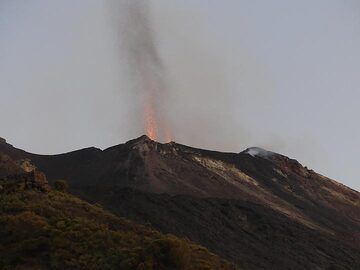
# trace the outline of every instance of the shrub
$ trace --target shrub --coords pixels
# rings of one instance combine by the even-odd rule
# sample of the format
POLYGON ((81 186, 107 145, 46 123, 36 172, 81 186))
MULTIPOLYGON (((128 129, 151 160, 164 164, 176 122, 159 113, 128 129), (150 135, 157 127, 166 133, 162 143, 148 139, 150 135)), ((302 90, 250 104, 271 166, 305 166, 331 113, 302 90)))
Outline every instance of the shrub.
POLYGON ((69 186, 67 182, 68 181, 62 180, 57 180, 54 182, 54 186, 55 190, 62 192, 66 192, 65 193, 69 191, 69 186))

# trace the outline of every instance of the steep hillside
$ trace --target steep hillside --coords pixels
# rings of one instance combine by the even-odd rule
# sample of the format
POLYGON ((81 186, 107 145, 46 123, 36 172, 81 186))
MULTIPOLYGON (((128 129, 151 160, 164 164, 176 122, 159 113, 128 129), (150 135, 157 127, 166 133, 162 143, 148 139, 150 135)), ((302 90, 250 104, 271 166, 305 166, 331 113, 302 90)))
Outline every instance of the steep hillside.
POLYGON ((204 248, 194 244, 187 240, 182 240, 173 236, 162 234, 154 230, 117 217, 98 206, 91 205, 63 191, 51 190, 43 173, 36 171, 19 173, 22 167, 18 167, 14 175, 14 169, 16 163, 7 158, 7 167, 3 161, 0 171, 3 175, 0 179, 0 269, 124 269, 235 269, 230 265, 209 252, 204 248))
POLYGON ((54 156, 45 156, 30 154, 6 144, 0 144, 0 150, 17 159, 29 158, 40 169, 46 172, 52 182, 57 179, 66 179, 75 193, 92 202, 100 202, 113 212, 145 224, 149 223, 161 231, 187 237, 205 246, 218 255, 251 269, 360 269, 360 248, 359 244, 360 226, 360 196, 358 192, 316 173, 290 158, 258 148, 250 148, 240 153, 224 153, 193 148, 175 143, 160 144, 143 136, 130 142, 102 150, 91 148, 54 156))
POLYGON ((246 269, 358 269, 360 254, 359 245, 355 237, 349 240, 343 239, 337 235, 313 229, 301 223, 295 221, 266 206, 239 199, 201 198, 185 195, 151 194, 129 189, 115 189, 108 199, 100 198, 115 213, 144 224, 151 224, 156 228, 165 233, 172 233, 179 236, 185 236, 223 257, 236 263, 246 269))

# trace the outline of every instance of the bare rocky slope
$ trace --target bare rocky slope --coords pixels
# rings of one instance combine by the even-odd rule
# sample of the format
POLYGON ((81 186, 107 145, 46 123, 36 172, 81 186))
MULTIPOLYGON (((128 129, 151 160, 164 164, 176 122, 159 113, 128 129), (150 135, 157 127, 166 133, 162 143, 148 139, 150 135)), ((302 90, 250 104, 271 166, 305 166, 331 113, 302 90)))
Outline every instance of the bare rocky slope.
POLYGON ((304 167, 296 161, 285 156, 258 148, 250 148, 240 153, 224 153, 193 148, 175 143, 161 144, 143 136, 137 139, 104 150, 89 148, 59 155, 49 156, 31 154, 15 148, 4 142, 0 144, 0 151, 16 160, 28 159, 48 176, 50 183, 57 179, 64 179, 68 181, 74 193, 91 202, 99 202, 115 213, 144 224, 149 224, 163 232, 184 236, 207 247, 211 251, 248 269, 360 269, 360 193, 304 167))

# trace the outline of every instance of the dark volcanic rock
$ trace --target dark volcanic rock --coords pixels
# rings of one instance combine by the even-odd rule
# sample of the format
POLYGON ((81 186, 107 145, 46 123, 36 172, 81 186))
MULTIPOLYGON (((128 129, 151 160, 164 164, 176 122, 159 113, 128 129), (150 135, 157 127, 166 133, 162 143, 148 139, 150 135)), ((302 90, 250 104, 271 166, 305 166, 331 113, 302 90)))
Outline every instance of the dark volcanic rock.
POLYGON ((184 195, 173 196, 165 194, 149 194, 130 189, 113 190, 113 196, 109 195, 104 203, 111 206, 111 210, 121 216, 125 216, 142 224, 150 224, 161 231, 187 237, 192 240, 205 246, 212 251, 229 260, 237 263, 245 269, 352 269, 357 269, 359 265, 359 251, 356 245, 347 242, 325 232, 314 230, 283 215, 265 206, 238 199, 200 198, 184 195))
POLYGON ((117 214, 145 223, 149 223, 158 229, 188 238, 202 244, 218 254, 250 269, 360 269, 360 248, 358 238, 360 230, 360 196, 358 192, 305 168, 297 161, 281 155, 258 148, 250 148, 240 153, 224 153, 198 149, 174 143, 160 144, 143 136, 132 141, 103 150, 89 148, 59 155, 49 156, 34 155, 6 144, 0 144, 0 151, 17 160, 29 158, 33 164, 48 176, 50 183, 57 179, 66 179, 75 193, 91 202, 99 202, 117 214))
POLYGON ((44 192, 46 192, 50 190, 50 187, 46 178, 45 174, 39 171, 35 170, 24 174, 20 176, 24 182, 24 189, 28 189, 37 190, 44 192))
POLYGON ((46 192, 50 190, 49 184, 44 173, 39 171, 34 168, 28 160, 24 160, 14 161, 8 156, 4 154, 0 153, 0 180, 3 185, 10 185, 17 190, 37 190, 42 192, 46 192))

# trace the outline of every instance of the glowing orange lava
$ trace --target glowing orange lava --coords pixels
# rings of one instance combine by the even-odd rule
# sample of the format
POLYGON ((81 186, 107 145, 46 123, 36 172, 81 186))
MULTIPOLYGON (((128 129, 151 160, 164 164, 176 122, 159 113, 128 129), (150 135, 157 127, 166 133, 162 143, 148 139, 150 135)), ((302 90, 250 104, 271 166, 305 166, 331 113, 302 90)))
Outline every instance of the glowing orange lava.
POLYGON ((160 94, 158 90, 159 88, 156 81, 149 79, 146 80, 152 83, 148 83, 148 91, 144 97, 143 103, 144 112, 143 110, 144 115, 144 119, 145 129, 147 135, 151 140, 164 142, 167 143, 171 141, 171 134, 169 129, 167 123, 165 116, 162 112, 161 108, 161 104, 159 104, 159 99, 161 99, 160 94))
POLYGON ((152 104, 146 104, 145 107, 145 116, 146 132, 148 137, 152 140, 157 140, 158 132, 157 122, 155 112, 153 106, 150 105, 152 104))
POLYGON ((168 143, 172 141, 172 137, 169 128, 165 125, 164 121, 165 122, 163 118, 158 116, 154 105, 151 101, 151 99, 150 98, 146 104, 145 103, 144 110, 144 117, 146 133, 148 137, 152 140, 159 141, 161 141, 165 143, 168 143))

